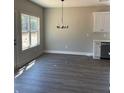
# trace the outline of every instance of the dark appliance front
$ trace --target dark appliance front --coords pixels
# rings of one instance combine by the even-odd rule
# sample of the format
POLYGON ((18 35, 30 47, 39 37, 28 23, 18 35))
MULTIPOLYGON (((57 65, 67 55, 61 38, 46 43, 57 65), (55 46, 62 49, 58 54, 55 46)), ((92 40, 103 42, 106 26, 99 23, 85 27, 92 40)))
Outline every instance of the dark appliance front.
POLYGON ((101 59, 110 59, 110 42, 101 42, 101 59))

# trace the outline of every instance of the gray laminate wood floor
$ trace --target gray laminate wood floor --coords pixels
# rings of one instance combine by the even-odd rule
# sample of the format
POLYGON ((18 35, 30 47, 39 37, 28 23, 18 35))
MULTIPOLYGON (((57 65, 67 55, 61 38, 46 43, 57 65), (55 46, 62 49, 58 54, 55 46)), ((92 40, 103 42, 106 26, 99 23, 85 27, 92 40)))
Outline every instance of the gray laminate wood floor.
POLYGON ((109 72, 110 64, 109 60, 93 60, 92 57, 82 56, 69 55, 55 54, 45 54, 39 58, 36 63, 33 67, 26 71, 20 76, 15 79, 15 93, 109 93, 109 72))

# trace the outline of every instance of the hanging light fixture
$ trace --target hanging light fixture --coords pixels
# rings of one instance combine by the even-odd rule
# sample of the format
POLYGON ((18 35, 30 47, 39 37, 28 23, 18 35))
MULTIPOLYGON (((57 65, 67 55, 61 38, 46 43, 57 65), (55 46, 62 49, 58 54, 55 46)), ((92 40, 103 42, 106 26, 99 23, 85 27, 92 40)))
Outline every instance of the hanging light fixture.
POLYGON ((61 0, 62 4, 62 8, 61 6, 62 10, 62 16, 61 21, 61 25, 57 25, 57 28, 60 29, 68 29, 69 27, 69 26, 64 24, 64 19, 63 15, 64 13, 63 8, 63 4, 64 0, 61 0))

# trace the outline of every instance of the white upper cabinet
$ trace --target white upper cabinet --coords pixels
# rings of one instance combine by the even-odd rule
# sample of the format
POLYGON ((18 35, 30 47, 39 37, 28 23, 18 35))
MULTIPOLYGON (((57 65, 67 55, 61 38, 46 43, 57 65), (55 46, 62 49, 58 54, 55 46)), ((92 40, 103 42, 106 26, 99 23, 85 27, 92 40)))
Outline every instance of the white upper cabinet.
POLYGON ((110 32, 110 12, 95 12, 93 13, 94 21, 94 26, 93 29, 94 27, 93 32, 110 32))

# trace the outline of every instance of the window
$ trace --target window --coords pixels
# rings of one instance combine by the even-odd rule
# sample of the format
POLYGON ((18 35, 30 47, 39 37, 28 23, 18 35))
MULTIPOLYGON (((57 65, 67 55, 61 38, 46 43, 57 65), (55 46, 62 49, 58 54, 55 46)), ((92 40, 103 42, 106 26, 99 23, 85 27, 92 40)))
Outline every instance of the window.
POLYGON ((32 16, 25 14, 21 14, 21 18, 22 32, 22 50, 23 50, 36 46, 40 44, 40 18, 38 17, 32 16))

